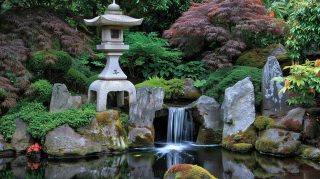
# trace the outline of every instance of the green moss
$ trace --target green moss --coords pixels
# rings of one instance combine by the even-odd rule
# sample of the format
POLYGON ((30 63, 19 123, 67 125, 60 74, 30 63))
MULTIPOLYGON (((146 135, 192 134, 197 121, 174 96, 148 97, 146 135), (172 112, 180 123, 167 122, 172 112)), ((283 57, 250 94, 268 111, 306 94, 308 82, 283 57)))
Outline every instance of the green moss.
POLYGON ((179 96, 183 95, 184 91, 184 80, 178 79, 164 80, 166 79, 155 77, 153 77, 148 80, 136 85, 137 89, 138 88, 146 86, 153 88, 160 87, 164 89, 165 93, 165 98, 168 99, 174 98, 179 96))
POLYGON ((226 149, 233 151, 240 152, 245 152, 250 151, 253 147, 257 137, 256 134, 255 129, 252 127, 251 127, 245 131, 246 132, 241 131, 237 134, 236 134, 229 136, 228 136, 223 139, 222 146, 226 149))
POLYGON ((261 152, 270 153, 275 153, 278 147, 278 144, 275 142, 271 140, 265 139, 260 139, 256 141, 255 146, 256 149, 261 152))
POLYGON ((72 57, 67 53, 63 51, 54 50, 52 49, 48 49, 50 50, 46 50, 38 51, 33 53, 31 59, 28 61, 27 68, 36 73, 42 73, 50 71, 65 73, 68 71, 72 64, 72 57))
POLYGON ((197 137, 197 143, 200 144, 220 144, 222 140, 222 130, 215 131, 211 129, 200 129, 197 137))
POLYGON ((19 104, 16 108, 11 109, 8 114, 0 118, 0 133, 4 136, 6 140, 10 140, 15 130, 15 126, 14 121, 17 118, 21 118, 28 123, 27 131, 31 134, 33 138, 40 139, 44 137, 48 132, 55 128, 64 124, 68 124, 74 128, 78 128, 86 125, 90 123, 96 112, 94 105, 87 105, 80 109, 71 109, 61 112, 51 113, 47 112, 47 109, 40 103, 34 102, 28 103, 24 102, 19 104))
POLYGON ((255 121, 254 124, 254 125, 257 129, 261 131, 267 129, 271 129, 269 128, 275 127, 275 122, 272 118, 265 116, 258 116, 255 121))
MULTIPOLYGON (((275 44, 271 45, 266 48, 256 48, 249 51, 240 56, 236 62, 236 65, 243 66, 247 66, 259 68, 263 68, 272 49, 276 48, 276 46, 278 45, 275 44)), ((276 56, 276 57, 280 63, 283 63, 290 62, 290 58, 288 54, 282 54, 284 55, 280 55, 276 56)))
POLYGON ((208 171, 201 167, 196 165, 186 164, 177 164, 168 169, 164 176, 165 179, 172 178, 174 177, 176 179, 204 179, 202 178, 211 179, 216 179, 216 177, 215 177, 208 172, 208 171))
POLYGON ((301 157, 312 160, 320 161, 320 153, 319 149, 318 149, 314 147, 308 147, 303 150, 302 151, 301 157))
POLYGON ((206 86, 204 87, 204 91, 207 96, 210 96, 215 98, 220 103, 222 103, 224 99, 225 89, 234 85, 239 81, 249 76, 253 82, 255 94, 255 104, 259 106, 262 100, 261 86, 262 74, 262 70, 257 68, 252 67, 238 66, 233 66, 235 67, 225 68, 219 69, 214 72, 210 73, 208 77, 206 86))

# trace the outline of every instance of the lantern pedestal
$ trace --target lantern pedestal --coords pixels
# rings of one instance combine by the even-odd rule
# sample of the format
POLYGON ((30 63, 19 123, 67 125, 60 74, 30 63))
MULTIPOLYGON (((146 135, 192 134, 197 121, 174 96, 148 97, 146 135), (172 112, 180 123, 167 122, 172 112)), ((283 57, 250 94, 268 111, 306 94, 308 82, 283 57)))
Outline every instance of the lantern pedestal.
POLYGON ((97 102, 97 111, 99 112, 106 111, 108 93, 111 92, 117 92, 117 106, 120 107, 124 105, 124 91, 128 92, 129 96, 129 106, 131 106, 131 102, 132 103, 136 101, 136 91, 135 87, 130 81, 124 80, 96 80, 90 85, 88 94, 89 102, 97 102))
POLYGON ((106 54, 107 58, 107 63, 103 71, 99 74, 98 78, 102 80, 124 80, 128 78, 122 70, 119 64, 119 59, 122 54, 123 53, 108 53, 106 54))

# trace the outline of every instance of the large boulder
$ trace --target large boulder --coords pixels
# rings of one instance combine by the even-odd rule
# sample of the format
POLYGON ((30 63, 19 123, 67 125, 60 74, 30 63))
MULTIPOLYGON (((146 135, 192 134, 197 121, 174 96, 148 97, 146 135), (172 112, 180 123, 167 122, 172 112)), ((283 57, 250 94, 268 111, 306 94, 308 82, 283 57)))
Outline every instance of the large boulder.
POLYGON ((194 120, 198 121, 201 124, 197 138, 197 143, 200 144, 216 144, 221 142, 222 138, 222 133, 223 123, 220 117, 220 104, 213 98, 206 96, 202 96, 192 105, 194 106, 193 115, 194 120))
POLYGON ((295 131, 300 132, 303 128, 304 117, 306 112, 306 109, 302 108, 296 108, 291 110, 290 110, 286 116, 281 119, 281 120, 277 122, 278 125, 283 126, 287 129, 293 131, 295 131))
POLYGON ((283 75, 282 70, 278 61, 276 57, 272 56, 269 56, 267 62, 263 68, 262 87, 263 98, 262 111, 262 115, 267 116, 279 116, 284 114, 287 112, 288 108, 286 101, 288 97, 286 93, 279 93, 279 92, 284 86, 283 82, 281 83, 277 83, 274 79, 274 78, 279 77, 283 77, 283 75))
POLYGON ((176 164, 178 165, 174 165, 167 170, 164 176, 164 179, 217 179, 205 169, 201 167, 196 165, 186 164, 176 164))
POLYGON ((67 85, 57 83, 55 84, 54 85, 51 99, 49 112, 57 112, 65 110, 71 108, 80 108, 82 104, 82 101, 81 96, 72 96, 70 92, 68 90, 66 86, 67 85))
POLYGON ((91 124, 88 125, 77 130, 80 134, 84 135, 90 138, 94 141, 101 144, 104 151, 113 150, 123 150, 127 148, 128 147, 127 142, 127 138, 126 133, 122 126, 119 116, 119 112, 115 110, 109 110, 107 111, 98 113, 94 119, 92 120, 91 124))
POLYGON ((0 136, 0 157, 10 157, 14 156, 14 152, 10 144, 6 143, 6 142, 3 136, 1 134, 0 136))
POLYGON ((194 86, 194 81, 192 79, 188 78, 185 79, 184 88, 184 93, 182 97, 182 98, 187 99, 195 100, 199 98, 201 96, 201 92, 194 86))
POLYGON ((150 146, 154 144, 154 132, 153 119, 154 121, 156 111, 163 109, 163 102, 165 95, 163 88, 153 88, 151 89, 147 87, 137 88, 137 101, 130 106, 129 122, 128 120, 129 129, 128 140, 132 147, 139 147, 150 146))
POLYGON ((82 136, 74 131, 70 126, 66 124, 56 128, 48 133, 45 138, 44 149, 44 151, 48 154, 52 156, 59 157, 83 157, 87 155, 97 153, 102 151, 102 149, 101 144, 95 142, 90 139, 87 138, 82 136))
POLYGON ((305 119, 303 124, 302 137, 305 142, 313 144, 317 141, 316 140, 320 135, 320 126, 317 120, 312 116, 305 116, 305 119))
POLYGON ((24 151, 28 148, 32 141, 30 134, 27 131, 27 124, 21 119, 15 119, 15 122, 16 128, 15 132, 12 137, 11 142, 13 149, 17 151, 19 153, 24 151))
POLYGON ((301 143, 299 140, 301 136, 301 134, 281 129, 269 129, 265 131, 264 131, 257 140, 255 144, 255 148, 260 152, 270 154, 282 156, 285 156, 296 155, 298 152, 299 147, 301 143))
POLYGON ((227 136, 236 134, 242 131, 246 131, 255 120, 255 108, 254 87, 249 76, 243 80, 238 82, 232 87, 227 88, 225 91, 225 95, 223 103, 221 109, 222 118, 224 122, 223 138, 227 136))

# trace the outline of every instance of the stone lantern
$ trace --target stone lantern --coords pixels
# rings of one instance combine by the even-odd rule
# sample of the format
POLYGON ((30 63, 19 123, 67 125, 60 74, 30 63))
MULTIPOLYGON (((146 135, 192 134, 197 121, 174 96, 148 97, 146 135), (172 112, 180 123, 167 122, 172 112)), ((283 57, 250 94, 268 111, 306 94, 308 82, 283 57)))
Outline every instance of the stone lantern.
POLYGON ((104 15, 99 16, 92 19, 85 19, 85 24, 89 26, 97 26, 101 27, 102 35, 102 43, 99 45, 97 45, 97 49, 105 53, 107 62, 105 67, 103 71, 99 74, 98 79, 91 84, 89 88, 88 97, 90 102, 97 101, 97 111, 101 112, 106 110, 107 102, 107 97, 109 92, 117 92, 117 106, 124 106, 124 92, 127 91, 129 95, 129 104, 135 102, 136 98, 136 90, 134 85, 130 81, 126 80, 127 77, 122 70, 119 64, 119 59, 123 52, 129 49, 129 45, 125 45, 123 42, 123 29, 126 27, 136 26, 141 25, 143 19, 137 19, 124 15, 119 6, 115 2, 115 0, 113 0, 113 3, 109 5, 107 10, 104 15))

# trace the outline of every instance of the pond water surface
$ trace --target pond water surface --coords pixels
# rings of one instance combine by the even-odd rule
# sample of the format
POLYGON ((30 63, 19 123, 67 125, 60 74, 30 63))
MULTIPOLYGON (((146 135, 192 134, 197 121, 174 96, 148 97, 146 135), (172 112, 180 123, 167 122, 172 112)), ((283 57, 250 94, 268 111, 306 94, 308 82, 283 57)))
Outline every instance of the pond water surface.
POLYGON ((229 152, 224 150, 218 146, 196 146, 191 144, 182 146, 170 145, 165 147, 159 146, 156 148, 141 150, 133 150, 123 154, 109 156, 105 156, 93 159, 67 161, 49 161, 45 160, 40 163, 33 163, 29 161, 23 156, 15 158, 10 158, 0 159, 0 178, 53 178, 58 179, 81 178, 87 179, 96 178, 117 178, 122 179, 130 178, 134 179, 138 178, 143 179, 163 178, 165 172, 171 165, 179 163, 186 163, 195 164, 201 166, 217 177, 226 179, 237 178, 245 179, 256 178, 270 178, 311 179, 320 177, 320 163, 316 163, 298 158, 277 158, 263 155, 253 152, 250 154, 238 154, 229 152))

